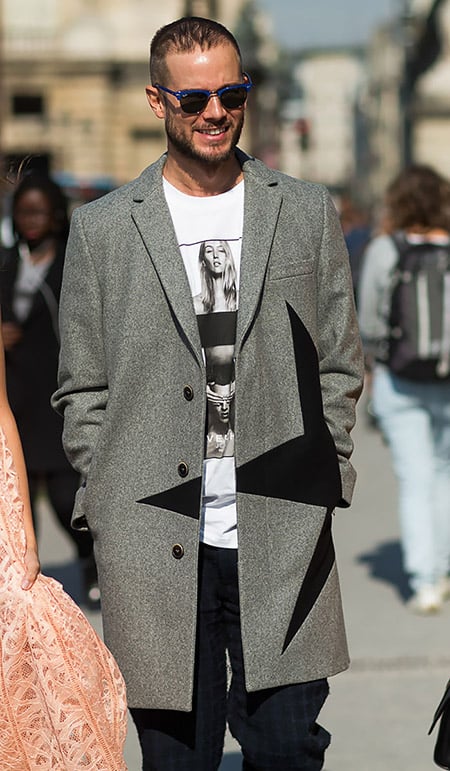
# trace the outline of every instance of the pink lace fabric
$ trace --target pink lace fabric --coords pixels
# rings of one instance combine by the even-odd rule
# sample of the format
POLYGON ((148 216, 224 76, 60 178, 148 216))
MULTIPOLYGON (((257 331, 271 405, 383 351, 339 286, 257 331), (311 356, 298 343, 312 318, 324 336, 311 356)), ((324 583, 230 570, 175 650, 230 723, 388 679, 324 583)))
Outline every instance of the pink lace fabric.
POLYGON ((0 756, 0 768, 14 771, 126 771, 123 754, 127 722, 125 685, 115 660, 77 606, 54 579, 39 575, 31 591, 21 589, 25 540, 22 512, 11 455, 0 428, 0 756))

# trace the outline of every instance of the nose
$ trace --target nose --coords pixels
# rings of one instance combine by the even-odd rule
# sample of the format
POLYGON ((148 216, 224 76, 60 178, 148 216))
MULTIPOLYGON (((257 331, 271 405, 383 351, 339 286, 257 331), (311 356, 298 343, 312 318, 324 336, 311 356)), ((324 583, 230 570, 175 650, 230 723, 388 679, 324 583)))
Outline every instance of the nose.
POLYGON ((16 211, 16 219, 20 219, 23 221, 42 221, 48 219, 50 215, 49 212, 42 210, 29 208, 31 209, 21 209, 16 211))
POLYGON ((211 95, 205 108, 202 113, 202 117, 206 119, 218 120, 222 118, 226 115, 226 111, 222 104, 220 99, 218 95, 211 95))

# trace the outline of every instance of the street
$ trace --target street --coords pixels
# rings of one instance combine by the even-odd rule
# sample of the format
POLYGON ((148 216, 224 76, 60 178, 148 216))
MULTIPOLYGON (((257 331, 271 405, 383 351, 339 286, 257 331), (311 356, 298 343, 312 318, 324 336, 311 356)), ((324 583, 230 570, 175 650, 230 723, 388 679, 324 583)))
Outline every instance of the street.
MULTIPOLYGON (((354 433, 356 448, 353 460, 359 475, 353 507, 335 512, 334 532, 352 662, 350 670, 330 680, 330 697, 321 714, 320 721, 332 734, 332 742, 327 754, 325 771, 431 771, 436 768, 432 760, 436 731, 430 738, 426 734, 450 673, 450 602, 439 616, 417 617, 407 608, 408 588, 402 571, 396 512, 396 485, 391 472, 389 454, 378 431, 368 425, 362 399, 358 425, 354 433)), ((40 549, 43 572, 57 578, 76 599, 79 588, 79 579, 71 545, 43 501, 40 510, 40 549)), ((140 771, 140 755, 135 730, 130 722, 125 757, 130 771, 140 771)), ((228 737, 220 771, 239 771, 241 764, 240 754, 234 741, 228 737)), ((88 613, 88 619, 101 632, 100 613, 88 613)))

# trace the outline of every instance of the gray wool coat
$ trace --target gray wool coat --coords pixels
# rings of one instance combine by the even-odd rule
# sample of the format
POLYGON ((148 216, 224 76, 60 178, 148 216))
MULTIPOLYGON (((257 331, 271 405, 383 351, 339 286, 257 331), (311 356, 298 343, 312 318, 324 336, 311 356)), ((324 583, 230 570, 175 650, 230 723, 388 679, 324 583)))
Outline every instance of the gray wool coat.
MULTIPOLYGON (((85 480, 76 498, 73 522, 78 527, 88 524, 94 538, 101 591, 105 638, 126 679, 129 707, 191 710, 196 629, 199 520, 206 409, 206 374, 192 298, 162 187, 163 156, 136 180, 74 212, 65 266, 60 313, 62 343, 58 387, 52 404, 64 417, 64 444, 69 459, 85 480)), ((245 175, 245 207, 236 349, 235 435, 239 556, 238 562, 246 688, 251 691, 329 676, 348 667, 348 656, 331 531, 332 511, 350 503, 356 474, 349 462, 356 401, 362 386, 362 356, 354 309, 348 259, 334 205, 324 187, 290 178, 237 151, 245 175)))

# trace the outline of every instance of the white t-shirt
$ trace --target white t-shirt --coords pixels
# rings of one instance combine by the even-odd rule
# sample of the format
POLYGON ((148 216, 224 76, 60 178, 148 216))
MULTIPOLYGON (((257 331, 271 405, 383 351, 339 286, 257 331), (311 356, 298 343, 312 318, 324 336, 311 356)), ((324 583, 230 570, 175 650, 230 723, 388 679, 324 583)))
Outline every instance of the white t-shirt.
POLYGON ((244 183, 240 183, 230 190, 220 195, 205 197, 192 196, 182 193, 164 179, 164 191, 171 214, 190 286, 202 344, 207 374, 207 422, 203 479, 201 522, 201 540, 208 544, 224 548, 237 548, 235 463, 234 458, 234 406, 235 384, 234 357, 239 290, 240 263, 243 225, 244 183))

